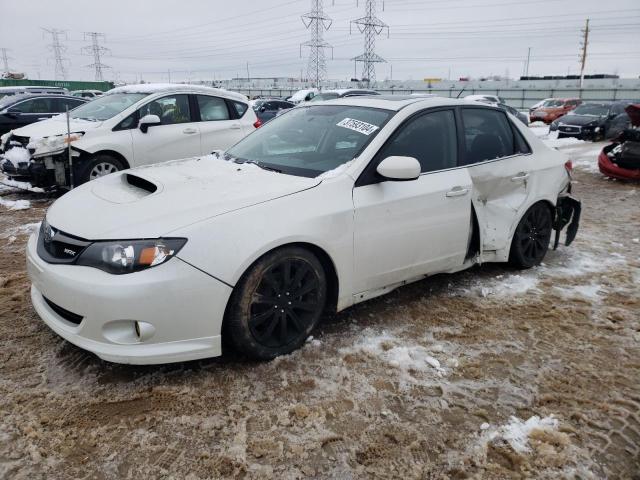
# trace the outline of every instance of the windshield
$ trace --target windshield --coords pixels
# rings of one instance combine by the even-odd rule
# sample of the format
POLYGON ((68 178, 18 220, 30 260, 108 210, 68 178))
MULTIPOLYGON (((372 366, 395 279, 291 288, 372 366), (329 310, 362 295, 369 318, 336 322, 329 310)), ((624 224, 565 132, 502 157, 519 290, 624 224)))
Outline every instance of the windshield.
POLYGON ((609 106, 600 104, 584 104, 579 106, 574 110, 569 113, 577 115, 600 116, 604 116, 608 115, 609 111, 609 106))
POLYGON ((544 107, 559 107, 563 105, 562 101, 558 100, 547 100, 541 105, 544 107))
POLYGON ((134 104, 149 94, 142 93, 115 93, 98 97, 91 101, 77 108, 72 111, 72 118, 94 121, 103 121, 111 118, 120 113, 130 106, 134 104))
POLYGON ((328 92, 326 93, 322 93, 315 96, 309 101, 311 102, 315 102, 319 101, 335 99, 339 97, 338 93, 332 92, 328 92))
POLYGON ((394 112, 375 108, 348 106, 312 105, 295 108, 265 124, 226 152, 225 159, 240 162, 249 161, 265 168, 296 176, 315 177, 327 171, 332 170, 356 157, 377 134, 394 112))

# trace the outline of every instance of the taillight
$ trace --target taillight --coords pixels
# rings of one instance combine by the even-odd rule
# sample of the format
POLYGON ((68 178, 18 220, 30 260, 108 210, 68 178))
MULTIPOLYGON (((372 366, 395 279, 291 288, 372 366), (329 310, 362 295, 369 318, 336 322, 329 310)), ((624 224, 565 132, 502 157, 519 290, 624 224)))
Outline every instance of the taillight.
POLYGON ((564 165, 567 172, 571 173, 573 168, 573 165, 571 160, 567 160, 564 165))
POLYGON ((256 129, 262 126, 262 121, 259 119, 257 119, 256 122, 255 121, 253 125, 256 129))

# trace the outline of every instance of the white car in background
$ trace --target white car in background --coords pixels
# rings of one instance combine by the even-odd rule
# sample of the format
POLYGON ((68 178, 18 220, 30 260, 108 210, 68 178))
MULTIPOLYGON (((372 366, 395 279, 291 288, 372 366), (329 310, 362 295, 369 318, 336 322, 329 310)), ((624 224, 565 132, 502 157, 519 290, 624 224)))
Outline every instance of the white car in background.
POLYGON ((307 89, 299 90, 285 100, 294 104, 298 104, 302 102, 306 102, 311 100, 317 93, 318 95, 319 90, 315 88, 307 89))
POLYGON ((576 236, 581 204, 570 196, 571 183, 563 154, 544 145, 530 130, 495 107, 450 99, 394 96, 389 98, 353 97, 297 107, 269 122, 224 153, 116 173, 77 188, 56 201, 49 209, 39 231, 30 236, 27 248, 27 268, 32 281, 31 298, 38 315, 60 336, 108 361, 141 364, 173 362, 220 355, 223 334, 243 353, 259 359, 269 359, 301 347, 325 311, 338 311, 435 273, 456 272, 483 262, 508 262, 522 269, 539 264, 547 252, 554 228, 558 234, 568 224, 566 245, 576 236))
MULTIPOLYGON (((3 136, 0 146, 0 157, 10 149, 23 149, 25 161, 5 171, 11 175, 30 182, 37 187, 66 187, 75 186, 102 176, 124 169, 176 159, 205 155, 215 150, 228 148, 256 128, 257 119, 244 96, 233 92, 201 86, 173 84, 141 84, 115 88, 70 112, 71 136, 67 136, 67 115, 62 115, 14 130, 3 136), (67 147, 71 145, 73 165, 73 179, 71 179, 67 147)), ((13 152, 12 158, 20 157, 13 152)))

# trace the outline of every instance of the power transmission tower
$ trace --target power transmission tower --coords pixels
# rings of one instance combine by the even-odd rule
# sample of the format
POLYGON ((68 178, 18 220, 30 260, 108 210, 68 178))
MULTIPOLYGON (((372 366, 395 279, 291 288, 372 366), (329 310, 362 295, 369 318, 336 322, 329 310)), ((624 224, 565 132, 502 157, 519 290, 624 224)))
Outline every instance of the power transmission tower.
POLYGON ((65 30, 51 29, 43 29, 45 33, 51 34, 52 42, 49 46, 54 55, 55 67, 55 80, 66 80, 67 76, 65 65, 68 60, 61 55, 67 50, 66 46, 62 45, 60 41, 61 36, 66 34, 65 30))
POLYGON ((387 61, 375 53, 375 37, 379 35, 386 29, 389 36, 389 26, 376 17, 376 0, 365 0, 365 16, 357 19, 350 22, 350 34, 351 32, 351 25, 355 24, 360 32, 364 34, 364 53, 352 59, 357 63, 359 62, 363 63, 362 76, 362 81, 366 81, 369 84, 375 81, 375 63, 383 63, 387 61))
POLYGON ((85 32, 84 35, 85 40, 90 39, 92 44, 81 48, 81 53, 88 55, 92 55, 94 59, 94 63, 86 66, 95 68, 95 81, 103 81, 103 69, 110 68, 108 65, 101 63, 101 55, 109 53, 109 49, 106 48, 99 45, 99 41, 100 37, 104 40, 105 37, 103 33, 93 32, 85 32))
POLYGON ((7 55, 8 49, 6 48, 0 48, 1 55, 3 64, 3 70, 7 75, 9 72, 9 62, 8 62, 10 57, 7 55))
POLYGON ((579 85, 582 89, 584 78, 584 72, 587 56, 588 39, 590 31, 589 28, 589 18, 586 19, 585 27, 582 31, 583 35, 583 39, 581 45, 581 50, 580 61, 581 65, 580 72, 580 83, 579 85))
POLYGON ((311 11, 302 16, 302 21, 306 28, 310 30, 312 39, 300 45, 300 56, 302 56, 302 47, 309 47, 310 49, 307 70, 307 76, 316 88, 320 88, 322 82, 326 79, 327 73, 325 49, 332 48, 332 59, 333 57, 333 47, 323 39, 323 35, 324 31, 329 29, 332 23, 332 19, 324 14, 324 0, 311 0, 311 11))

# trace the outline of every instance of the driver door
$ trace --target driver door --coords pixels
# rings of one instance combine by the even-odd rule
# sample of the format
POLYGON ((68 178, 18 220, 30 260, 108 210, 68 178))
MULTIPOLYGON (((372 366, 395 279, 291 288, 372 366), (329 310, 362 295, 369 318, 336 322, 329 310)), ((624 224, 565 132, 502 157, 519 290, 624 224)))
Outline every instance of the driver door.
POLYGON ((201 156, 201 144, 199 123, 193 118, 189 103, 189 96, 185 94, 175 94, 156 99, 142 106, 139 111, 139 119, 149 114, 156 115, 160 118, 161 124, 150 127, 146 133, 138 128, 132 130, 132 139, 134 162, 135 166, 157 163, 169 160, 201 156))
POLYGON ((458 146, 454 110, 444 109, 420 114, 413 117, 400 126, 378 153, 368 168, 358 180, 353 191, 354 211, 354 245, 355 291, 359 293, 358 300, 374 296, 362 293, 373 291, 422 275, 451 270, 463 265, 469 241, 471 212, 471 180, 466 168, 457 168, 458 146), (422 173, 418 179, 410 181, 394 181, 382 179, 374 168, 384 159, 393 155, 414 157, 420 161, 422 173))

